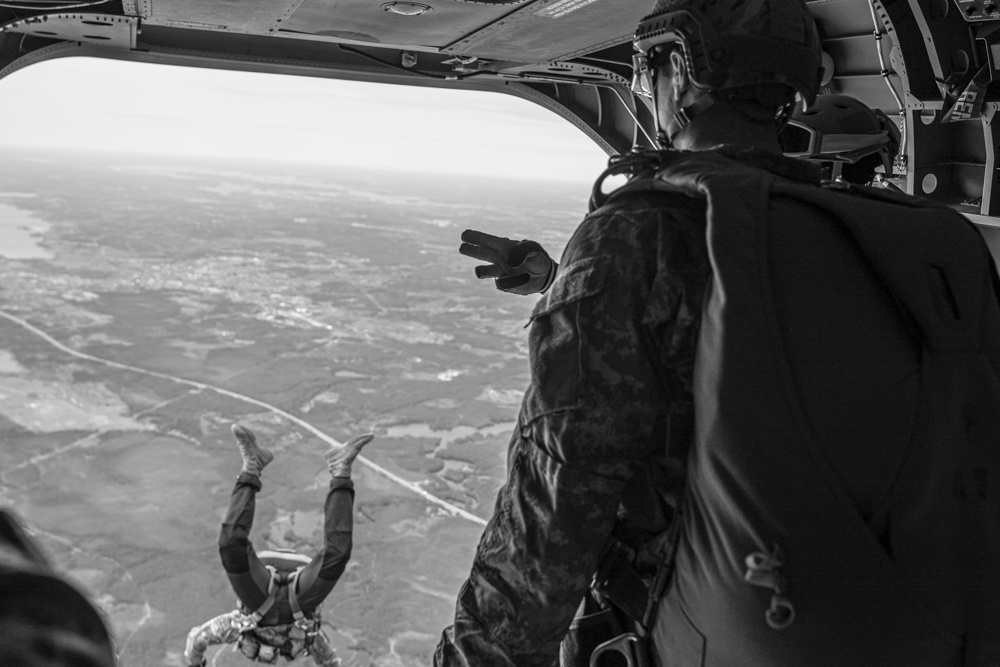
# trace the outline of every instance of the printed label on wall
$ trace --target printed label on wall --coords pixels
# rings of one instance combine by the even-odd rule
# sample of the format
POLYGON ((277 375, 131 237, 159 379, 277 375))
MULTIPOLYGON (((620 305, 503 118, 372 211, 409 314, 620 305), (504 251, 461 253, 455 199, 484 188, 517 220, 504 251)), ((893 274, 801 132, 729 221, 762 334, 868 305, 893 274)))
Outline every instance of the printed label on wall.
POLYGON ((558 0, 557 2, 537 12, 536 15, 554 18, 559 18, 592 3, 598 0, 558 0))

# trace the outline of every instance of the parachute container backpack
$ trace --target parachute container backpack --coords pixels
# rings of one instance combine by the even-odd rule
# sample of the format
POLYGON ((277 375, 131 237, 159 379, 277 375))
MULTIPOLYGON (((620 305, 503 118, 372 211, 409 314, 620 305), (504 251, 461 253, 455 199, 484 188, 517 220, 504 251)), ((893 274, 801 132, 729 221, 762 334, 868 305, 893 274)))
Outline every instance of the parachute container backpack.
MULTIPOLYGON (((657 174, 658 187, 707 200, 707 238, 713 273, 704 307, 695 370, 696 427, 672 580, 660 604, 652 634, 657 653, 666 665, 740 666, 985 666, 1000 664, 1000 328, 996 272, 984 242, 972 226, 952 210, 897 193, 789 180, 709 150, 675 159, 657 174), (866 293, 881 293, 914 369, 905 380, 907 412, 902 412, 898 449, 886 466, 891 483, 878 487, 880 502, 862 512, 843 471, 843 450, 831 446, 815 420, 827 386, 801 369, 823 351, 796 352, 796 330, 780 307, 777 263, 782 234, 811 222, 816 232, 840 239, 838 252, 871 282, 845 285, 860 301, 866 293)), ((876 408, 871 413, 843 415, 862 431, 883 428, 886 420, 876 408)))

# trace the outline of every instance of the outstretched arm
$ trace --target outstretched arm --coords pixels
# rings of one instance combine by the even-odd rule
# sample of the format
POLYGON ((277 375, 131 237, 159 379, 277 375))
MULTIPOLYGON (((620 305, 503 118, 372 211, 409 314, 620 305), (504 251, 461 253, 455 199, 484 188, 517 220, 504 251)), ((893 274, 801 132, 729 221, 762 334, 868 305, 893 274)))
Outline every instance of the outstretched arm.
POLYGON ((208 647, 212 645, 234 643, 239 637, 241 631, 245 624, 246 616, 237 610, 220 615, 199 626, 193 627, 188 635, 184 653, 185 665, 189 667, 204 667, 206 661, 204 654, 208 647))

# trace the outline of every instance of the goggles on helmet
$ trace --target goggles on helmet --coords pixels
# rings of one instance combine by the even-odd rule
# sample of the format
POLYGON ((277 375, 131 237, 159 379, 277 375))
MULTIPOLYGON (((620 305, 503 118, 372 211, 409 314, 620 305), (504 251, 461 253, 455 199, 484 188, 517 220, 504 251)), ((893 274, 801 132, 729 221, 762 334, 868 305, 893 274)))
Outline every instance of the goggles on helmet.
POLYGON ((677 30, 677 25, 685 25, 694 19, 687 11, 672 12, 670 17, 665 17, 663 13, 651 15, 642 19, 634 35, 633 44, 636 52, 633 56, 633 78, 631 90, 634 94, 652 99, 654 94, 655 72, 658 62, 654 62, 656 47, 669 43, 684 45, 684 40, 677 30))
POLYGON ((631 88, 633 94, 652 99, 654 83, 653 80, 653 69, 649 63, 649 58, 644 54, 638 53, 633 55, 633 78, 631 88))
POLYGON ((632 41, 637 55, 633 58, 634 74, 632 91, 639 95, 652 96, 653 74, 657 63, 651 62, 658 47, 667 44, 675 44, 680 48, 687 63, 692 83, 700 89, 720 90, 758 83, 780 82, 795 90, 808 105, 815 99, 822 70, 818 35, 812 18, 799 0, 784 0, 785 22, 802 32, 798 39, 776 38, 771 31, 728 32, 721 34, 713 25, 711 16, 720 12, 750 12, 748 5, 740 3, 741 9, 723 7, 724 3, 702 10, 687 8, 669 8, 647 16, 640 21, 632 41))
POLYGON ((865 156, 875 152, 889 141, 889 133, 885 131, 865 134, 825 134, 821 131, 804 123, 796 118, 791 118, 778 136, 782 151, 787 157, 812 158, 853 163, 865 156))
POLYGON ((807 157, 816 155, 822 140, 822 133, 794 119, 790 119, 778 136, 782 151, 788 157, 807 157))

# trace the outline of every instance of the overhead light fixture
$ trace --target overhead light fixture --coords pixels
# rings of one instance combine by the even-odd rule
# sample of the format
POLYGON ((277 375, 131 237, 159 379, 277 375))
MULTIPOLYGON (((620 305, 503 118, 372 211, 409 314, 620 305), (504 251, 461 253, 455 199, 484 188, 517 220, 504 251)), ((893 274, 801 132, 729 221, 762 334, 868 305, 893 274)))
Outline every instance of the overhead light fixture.
POLYGON ((382 10, 406 16, 414 16, 426 13, 432 11, 432 7, 424 4, 411 2, 395 1, 385 3, 381 5, 382 10))

